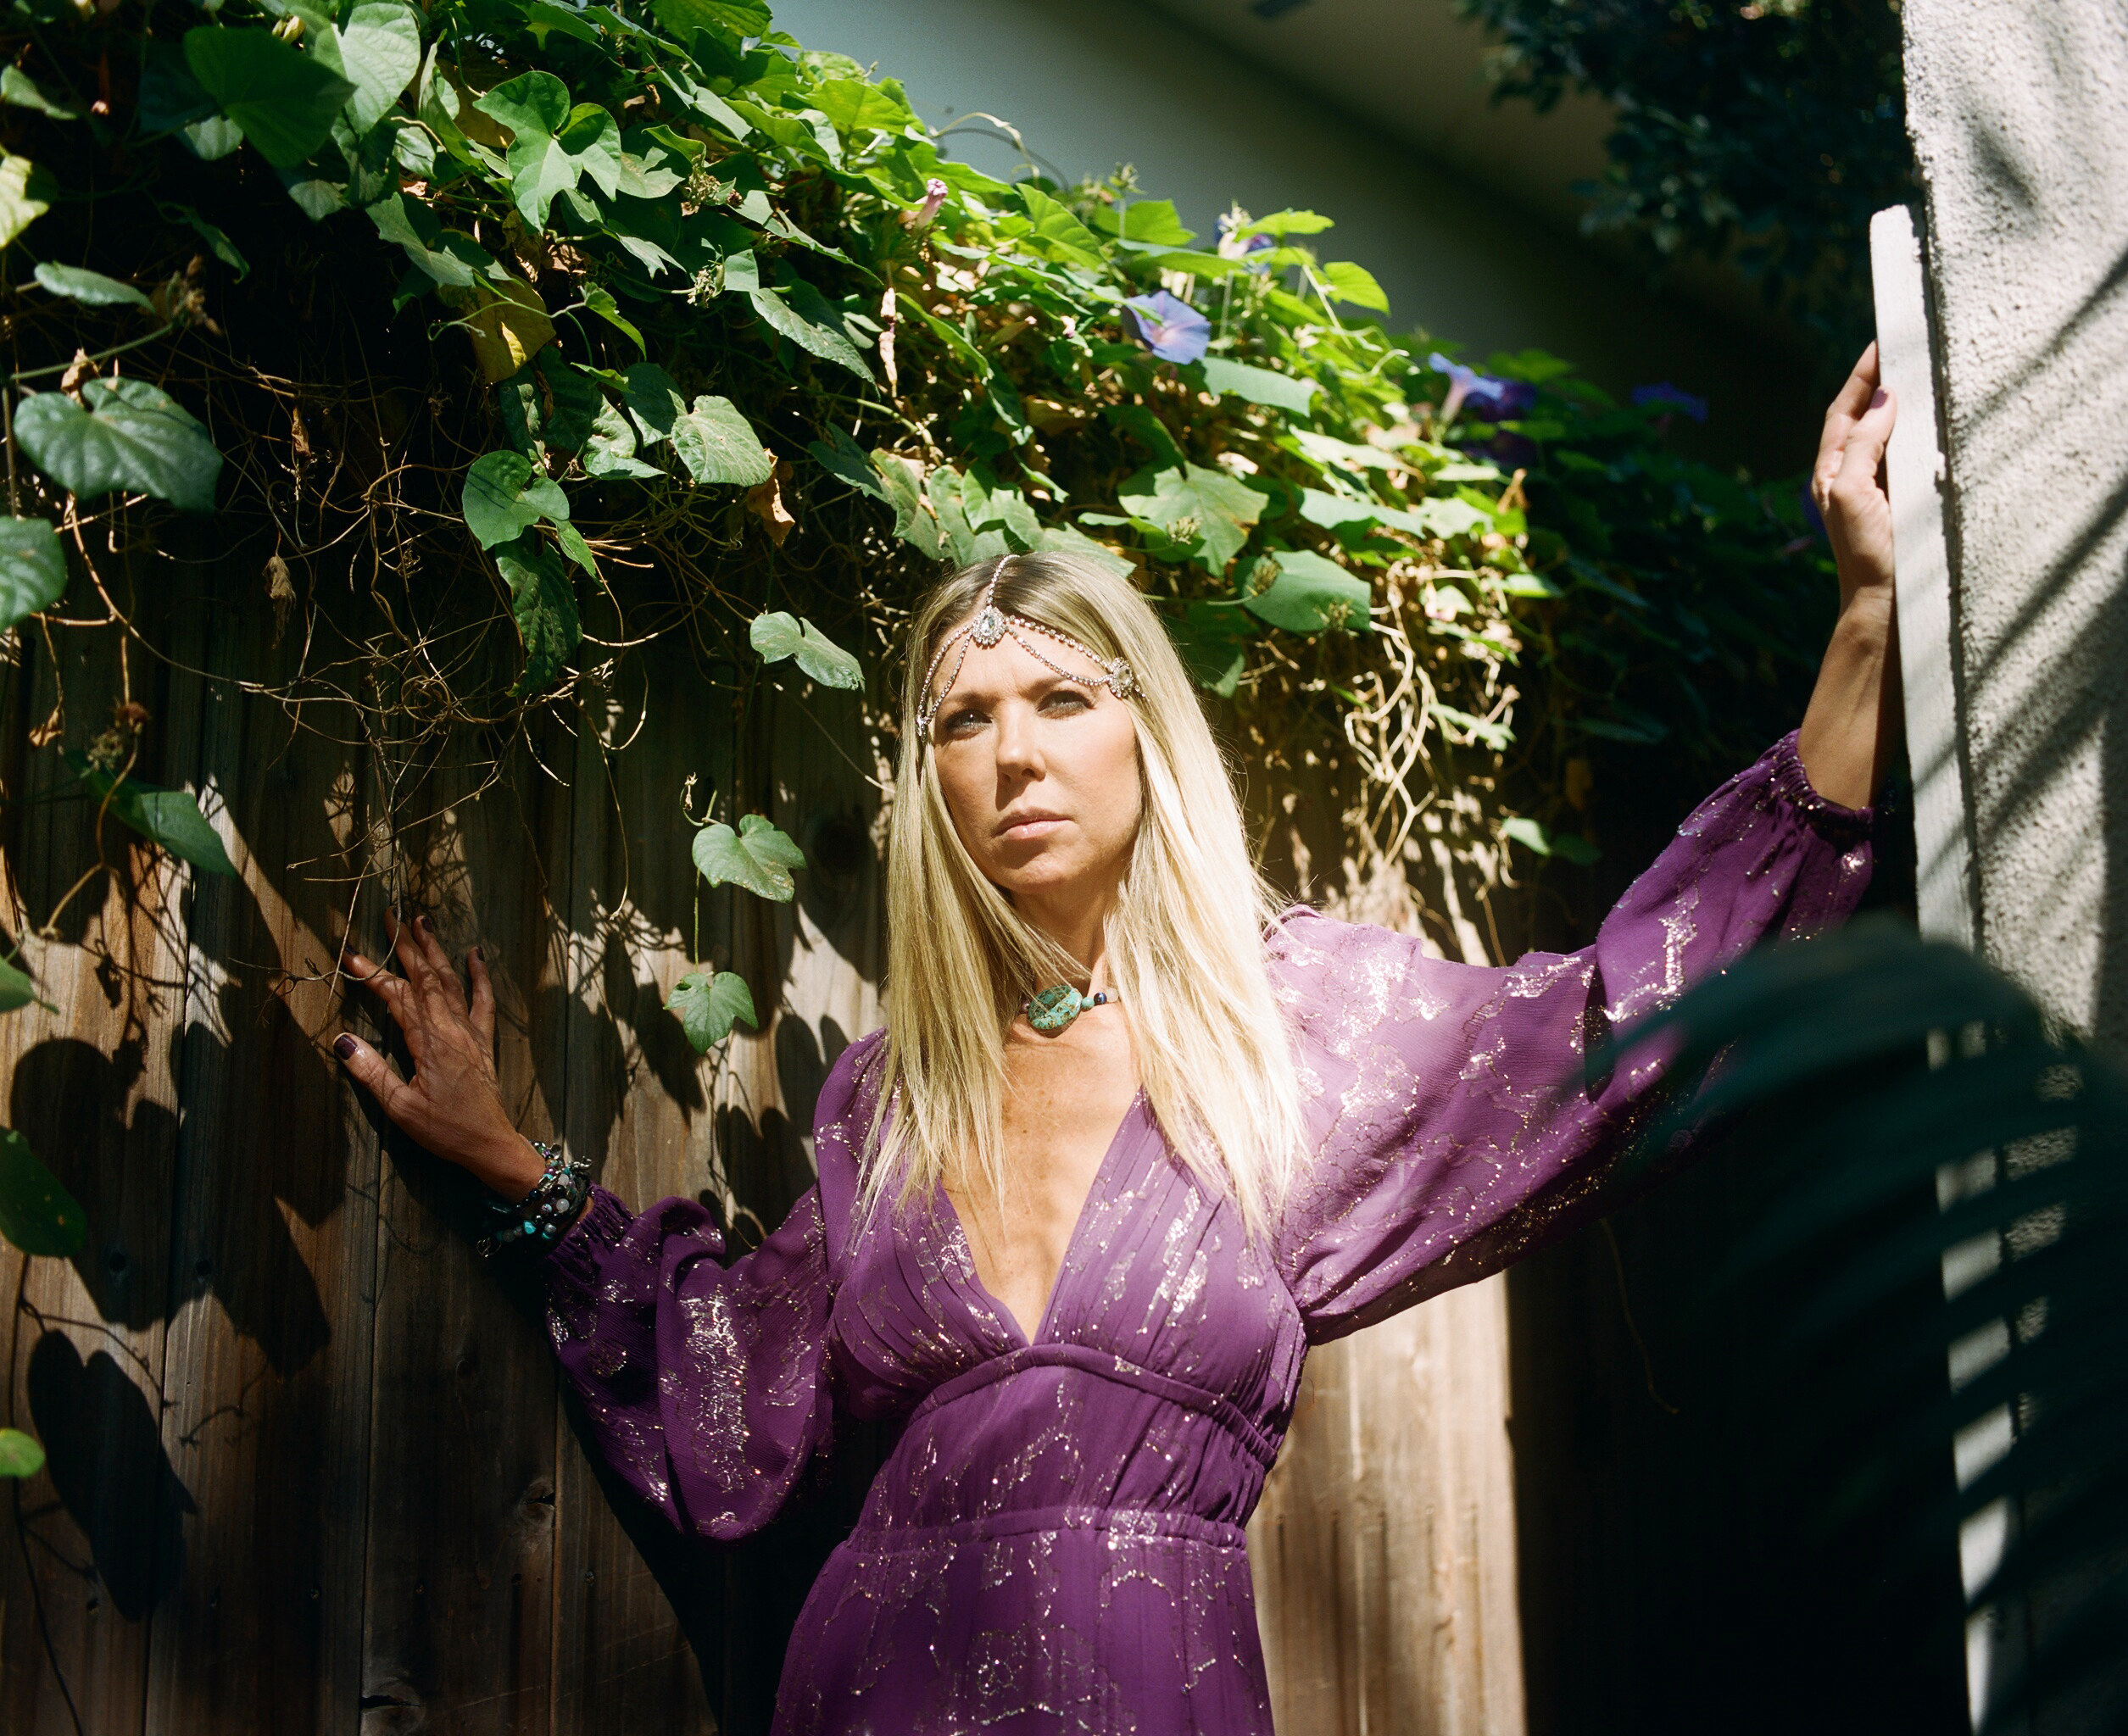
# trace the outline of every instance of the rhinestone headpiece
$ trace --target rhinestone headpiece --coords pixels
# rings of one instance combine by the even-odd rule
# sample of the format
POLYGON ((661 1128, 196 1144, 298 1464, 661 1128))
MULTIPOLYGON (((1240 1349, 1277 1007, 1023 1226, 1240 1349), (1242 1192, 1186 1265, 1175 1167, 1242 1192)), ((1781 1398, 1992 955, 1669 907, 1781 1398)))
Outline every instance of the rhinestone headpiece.
POLYGON ((1008 637, 1039 663, 1063 679, 1087 687, 1106 687, 1118 700, 1134 698, 1142 691, 1134 671, 1123 658, 1105 659, 1072 636, 1029 618, 1000 609, 994 598, 1007 556, 997 559, 973 616, 942 640, 925 674, 919 697, 918 723, 928 736, 944 692, 950 691, 964 662, 969 643, 988 650, 1008 637), (1096 677, 1064 668, 1028 636, 1039 636, 1082 656, 1105 673, 1096 677), (936 700, 933 697, 933 684, 943 661, 958 643, 959 652, 936 700))

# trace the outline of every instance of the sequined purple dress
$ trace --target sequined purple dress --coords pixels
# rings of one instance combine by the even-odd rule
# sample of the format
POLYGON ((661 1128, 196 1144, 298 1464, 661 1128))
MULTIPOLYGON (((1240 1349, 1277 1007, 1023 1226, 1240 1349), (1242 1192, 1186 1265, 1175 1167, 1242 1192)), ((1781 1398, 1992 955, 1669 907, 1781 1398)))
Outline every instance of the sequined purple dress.
POLYGON ((685 1533, 732 1539, 767 1522, 828 1438, 835 1414, 899 1420, 899 1438, 852 1533, 821 1572, 788 1645, 775 1729, 798 1733, 1263 1733, 1272 1728, 1243 1531, 1289 1422, 1306 1349, 1497 1269, 1571 1218, 1610 1155, 1623 1105, 1648 1084, 1649 1067, 1546 1113, 1594 1017, 1630 1018, 1765 938, 1830 926, 1850 911, 1870 874, 1866 815, 1830 805, 1809 790, 1790 737, 1704 804, 1580 952, 1482 969, 1429 959, 1410 938, 1296 911, 1268 943, 1275 991, 1290 1016, 1318 1157, 1267 1246, 1245 1241, 1234 1210, 1199 1187, 1172 1155, 1141 1093, 1106 1152, 1033 1341, 983 1288, 950 1203, 865 1227, 853 1213, 877 1035, 846 1051, 821 1093, 816 1122, 818 1182, 760 1249, 725 1266, 720 1236, 698 1203, 668 1198, 637 1216, 603 1189, 546 1261, 551 1336, 610 1465, 685 1533))

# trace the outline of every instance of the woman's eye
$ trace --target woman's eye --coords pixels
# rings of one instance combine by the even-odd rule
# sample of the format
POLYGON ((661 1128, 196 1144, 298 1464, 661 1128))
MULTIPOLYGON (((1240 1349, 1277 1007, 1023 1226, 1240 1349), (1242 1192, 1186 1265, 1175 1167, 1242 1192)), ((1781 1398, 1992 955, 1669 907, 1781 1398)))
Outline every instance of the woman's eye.
POLYGON ((942 726, 941 733, 948 737, 967 736, 979 727, 983 721, 981 713, 972 709, 959 711, 948 717, 942 726))
POLYGON ((1046 697, 1044 702, 1044 709, 1071 711, 1089 709, 1088 698, 1075 690, 1066 688, 1055 691, 1046 697))

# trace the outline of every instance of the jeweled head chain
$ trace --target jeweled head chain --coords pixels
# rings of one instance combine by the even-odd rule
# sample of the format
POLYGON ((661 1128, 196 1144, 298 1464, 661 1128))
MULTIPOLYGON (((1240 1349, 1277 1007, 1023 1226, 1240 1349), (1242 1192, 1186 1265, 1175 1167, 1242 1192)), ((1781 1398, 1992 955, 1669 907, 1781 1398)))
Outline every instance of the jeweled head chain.
POLYGON ((942 640, 925 674, 919 693, 918 723, 928 737, 945 692, 950 692, 963 665, 969 644, 988 650, 1007 637, 1056 676, 1085 687, 1106 687, 1117 699, 1130 699, 1142 691, 1134 671, 1123 658, 1105 659, 1073 636, 1022 615, 1001 610, 995 603, 995 591, 1011 555, 997 559, 972 617, 942 640), (1029 635, 1038 636, 1078 654, 1105 672, 1097 677, 1066 669, 1030 639, 1029 635), (957 643, 961 649, 937 698, 933 698, 933 682, 943 661, 957 643))

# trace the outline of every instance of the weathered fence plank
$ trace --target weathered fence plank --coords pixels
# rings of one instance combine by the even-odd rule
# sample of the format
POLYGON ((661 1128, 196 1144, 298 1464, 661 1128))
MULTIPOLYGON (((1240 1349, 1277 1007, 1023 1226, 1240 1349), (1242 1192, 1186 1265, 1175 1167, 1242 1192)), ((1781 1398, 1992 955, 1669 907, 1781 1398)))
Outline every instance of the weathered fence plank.
MULTIPOLYGON (((184 707, 198 712, 197 781, 219 823, 241 882, 200 876, 191 902, 192 966, 182 1021, 172 1260, 173 1312, 164 1362, 166 1450, 198 1509, 173 1595, 154 1625, 149 1672, 149 1728, 174 1736, 237 1729, 350 1733, 357 1728, 369 1410, 370 1335, 376 1253, 376 1140, 348 1107, 319 1037, 337 1022, 331 973, 349 858, 331 823, 330 792, 353 785, 354 753, 294 725, 281 709, 187 677, 184 707)), ((258 611, 222 611, 207 642, 206 667, 227 667, 243 650, 266 651, 258 611)))

